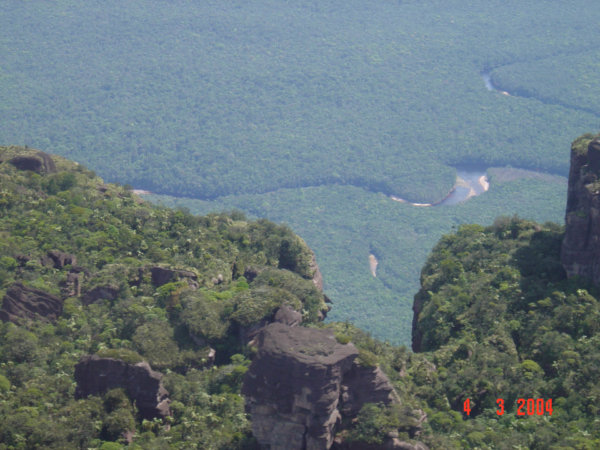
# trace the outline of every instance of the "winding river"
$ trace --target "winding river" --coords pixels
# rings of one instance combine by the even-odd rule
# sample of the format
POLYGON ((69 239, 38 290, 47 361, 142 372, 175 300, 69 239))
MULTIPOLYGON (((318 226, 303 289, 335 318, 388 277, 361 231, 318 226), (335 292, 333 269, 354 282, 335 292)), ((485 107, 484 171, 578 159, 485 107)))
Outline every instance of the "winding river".
POLYGON ((393 196, 389 197, 393 200, 404 203, 408 203, 414 206, 424 207, 439 206, 449 206, 462 203, 474 196, 478 196, 489 189, 489 183, 486 170, 468 169, 457 169, 457 176, 455 185, 448 195, 439 202, 431 204, 419 203, 415 203, 393 196))

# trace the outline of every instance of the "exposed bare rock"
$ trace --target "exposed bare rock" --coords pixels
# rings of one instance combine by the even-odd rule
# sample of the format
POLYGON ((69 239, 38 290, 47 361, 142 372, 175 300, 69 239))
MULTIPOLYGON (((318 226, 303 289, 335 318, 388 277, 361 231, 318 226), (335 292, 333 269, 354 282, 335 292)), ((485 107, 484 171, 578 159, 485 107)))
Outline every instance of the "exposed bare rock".
POLYGON ((47 255, 52 261, 55 268, 61 270, 67 265, 72 265, 70 266, 76 265, 76 258, 74 255, 65 253, 63 252, 54 250, 47 253, 47 255))
POLYGON ((39 173, 56 173, 57 171, 55 164, 50 155, 40 151, 37 151, 37 153, 29 155, 21 155, 13 157, 9 162, 15 166, 18 170, 29 171, 33 171, 39 173))
POLYGON ((569 278, 577 275, 600 286, 600 137, 593 138, 588 135, 574 141, 571 150, 571 164, 569 176, 567 205, 565 221, 566 225, 565 236, 561 250, 561 261, 569 278))
POLYGON ((400 400, 387 376, 383 373, 379 367, 363 367, 355 362, 349 372, 345 374, 342 383, 341 410, 345 416, 356 417, 362 407, 366 403, 383 403, 384 405, 395 404, 399 404, 400 400))
POLYGON ((259 274, 268 269, 268 267, 264 266, 246 266, 245 270, 243 275, 246 279, 248 283, 251 283, 259 274))
POLYGON ((88 306, 93 303, 97 302, 98 300, 105 299, 110 301, 114 301, 117 297, 118 293, 118 287, 113 285, 107 285, 105 286, 98 286, 85 293, 82 298, 81 301, 84 306, 88 306))
POLYGON ((9 321, 13 322, 17 322, 19 318, 27 319, 35 321, 49 321, 54 323, 62 313, 63 307, 63 301, 57 297, 42 290, 26 287, 22 284, 18 282, 10 287, 3 299, 2 307, 0 310, 0 319, 5 322, 9 321))
POLYGON ((81 289, 83 274, 71 271, 67 275, 66 279, 61 287, 61 291, 63 296, 68 297, 79 296, 81 293, 81 289))
POLYGON ((98 191, 102 192, 103 193, 108 191, 108 185, 104 184, 102 184, 97 186, 98 191))
POLYGON ((219 274, 219 275, 211 280, 214 286, 215 285, 219 285, 223 283, 224 279, 223 275, 221 274, 219 274))
POLYGON ((286 326, 277 322, 263 328, 258 334, 258 352, 245 377, 242 392, 246 399, 246 409, 252 416, 252 426, 253 434, 260 444, 274 450, 312 450, 329 449, 333 442, 335 427, 341 418, 337 409, 343 375, 349 371, 358 352, 352 344, 342 345, 336 341, 333 331, 286 326))
POLYGON ((310 264, 310 269, 313 275, 312 276, 312 280, 316 287, 322 292, 324 287, 322 274, 316 260, 315 254, 311 252, 312 254, 310 264))
POLYGON ((171 282, 177 281, 184 279, 190 288, 195 290, 199 288, 199 285, 196 274, 188 271, 168 269, 163 267, 156 266, 151 269, 152 282, 155 286, 159 287, 171 282))
POLYGON ((430 450, 427 446, 422 443, 418 442, 414 444, 403 442, 396 438, 391 438, 383 444, 373 444, 362 442, 346 442, 348 441, 334 443, 332 449, 335 450, 430 450))
POLYGON ((412 350, 415 352, 419 352, 421 351, 423 336, 423 332, 418 326, 419 317, 422 309, 423 303, 423 296, 429 295, 422 289, 414 296, 413 306, 412 335, 412 350))
POLYGON ((302 324, 302 314, 294 309, 288 305, 284 305, 278 310, 275 316, 274 321, 280 323, 290 326, 296 326, 302 324))
POLYGON ((163 386, 161 381, 164 374, 152 370, 148 363, 142 362, 132 365, 118 359, 106 358, 101 358, 96 355, 85 355, 75 367, 74 377, 77 384, 75 395, 76 399, 86 398, 91 395, 98 395, 115 388, 124 388, 131 399, 135 401, 142 417, 149 420, 156 418, 162 418, 171 415, 169 394, 163 386))

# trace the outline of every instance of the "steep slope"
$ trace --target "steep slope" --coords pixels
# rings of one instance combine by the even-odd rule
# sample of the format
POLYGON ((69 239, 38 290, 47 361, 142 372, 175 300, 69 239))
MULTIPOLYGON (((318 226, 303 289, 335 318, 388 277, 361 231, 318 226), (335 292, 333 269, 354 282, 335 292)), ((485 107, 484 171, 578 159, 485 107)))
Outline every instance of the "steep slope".
POLYGON ((254 448, 254 443, 238 389, 253 349, 247 345, 261 327, 282 316, 315 325, 327 312, 320 274, 311 249, 289 229, 265 220, 249 223, 240 212, 199 217, 145 203, 126 186, 108 185, 79 164, 27 148, 0 146, 0 294, 2 298, 0 336, 0 449, 114 449, 132 441, 131 448, 254 448))
POLYGON ((595 234, 595 202, 590 200, 591 184, 578 182, 582 173, 593 174, 593 168, 585 171, 588 143, 594 152, 594 135, 586 135, 573 142, 572 160, 584 162, 572 165, 566 239, 563 227, 549 223, 542 225, 517 218, 500 217, 492 226, 485 228, 477 225, 461 226, 455 234, 444 237, 435 248, 422 271, 421 288, 414 301, 413 349, 432 364, 428 375, 415 380, 420 387, 414 392, 439 411, 429 415, 432 429, 447 434, 447 445, 502 449, 523 445, 529 449, 591 449, 600 446, 597 397, 600 392, 598 365, 600 358, 600 306, 594 271, 583 268, 585 258, 592 266, 598 251, 584 244, 595 234), (543 398, 545 412, 531 414, 524 405, 530 399, 535 402, 543 398), (451 437, 457 430, 468 436, 464 442, 451 437), (464 405, 468 398, 471 411, 467 418, 464 405), (504 414, 500 416, 498 398, 503 400, 504 414), (561 245, 565 267, 561 263, 561 245))

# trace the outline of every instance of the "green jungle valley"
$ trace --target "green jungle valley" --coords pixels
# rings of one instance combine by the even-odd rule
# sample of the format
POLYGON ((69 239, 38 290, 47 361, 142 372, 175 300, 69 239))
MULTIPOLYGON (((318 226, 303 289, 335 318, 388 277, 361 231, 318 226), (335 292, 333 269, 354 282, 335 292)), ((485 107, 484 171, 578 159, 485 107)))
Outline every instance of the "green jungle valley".
POLYGON ((0 435, 0 450, 600 450, 600 95, 598 1, 517 0, 231 0, 227 2, 184 0, 45 0, 0 3, 0 435))

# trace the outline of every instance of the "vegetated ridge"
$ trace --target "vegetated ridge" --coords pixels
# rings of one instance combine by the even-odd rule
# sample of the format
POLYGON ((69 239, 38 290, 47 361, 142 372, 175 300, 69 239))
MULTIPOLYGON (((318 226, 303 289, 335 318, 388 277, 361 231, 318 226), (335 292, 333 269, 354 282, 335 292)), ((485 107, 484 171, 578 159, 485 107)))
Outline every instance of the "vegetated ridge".
MULTIPOLYGON (((517 218, 499 218, 492 226, 464 225, 437 244, 421 274, 422 289, 415 297, 414 352, 377 341, 349 323, 321 323, 328 310, 311 250, 288 229, 264 220, 249 222, 238 212, 195 217, 186 212, 153 206, 133 195, 128 186, 107 185, 81 165, 27 148, 0 148, 0 279, 3 298, 0 333, 0 449, 258 449, 255 413, 267 424, 287 424, 285 395, 274 398, 245 390, 250 416, 244 414, 243 381, 247 376, 278 377, 259 365, 271 358, 309 366, 355 358, 353 367, 343 361, 335 397, 312 397, 303 389, 290 401, 306 407, 314 427, 294 428, 296 436, 314 436, 321 448, 364 449, 388 448, 586 450, 600 446, 596 399, 598 388, 598 291, 591 279, 567 276, 560 259, 564 228, 553 223, 539 224, 517 218), (552 414, 517 416, 516 399, 553 399, 552 414), (277 330, 284 330, 291 345, 278 349, 277 330), (505 413, 498 416, 496 399, 504 399, 505 413), (356 392, 378 392, 379 397, 360 398, 356 392), (325 410, 333 422, 319 429, 325 410), (470 415, 463 411, 466 398, 471 400, 470 415), (102 386, 102 374, 114 381, 102 386), (294 330, 316 328, 308 335, 294 330), (146 381, 131 385, 131 377, 146 381)), ((575 141, 572 151, 586 154, 590 136, 575 141)), ((306 388, 328 381, 309 372, 306 388)), ((592 170, 584 163, 579 173, 592 170)))

